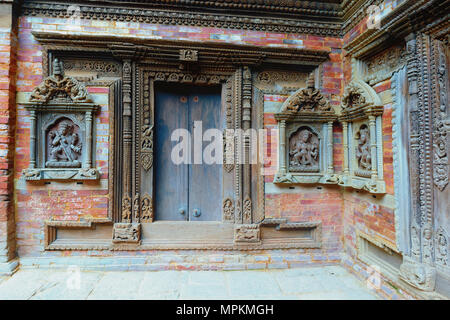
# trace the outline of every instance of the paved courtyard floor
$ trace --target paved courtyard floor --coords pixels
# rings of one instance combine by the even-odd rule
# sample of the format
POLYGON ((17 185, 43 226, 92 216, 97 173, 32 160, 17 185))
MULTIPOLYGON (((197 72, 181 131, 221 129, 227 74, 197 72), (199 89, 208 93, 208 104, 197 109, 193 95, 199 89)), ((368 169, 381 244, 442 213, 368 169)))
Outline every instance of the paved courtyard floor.
POLYGON ((85 271, 78 273, 71 270, 60 270, 28 269, 20 270, 11 277, 0 277, 0 300, 13 299, 116 299, 193 299, 198 300, 225 299, 285 299, 308 300, 374 300, 380 298, 363 283, 341 267, 337 266, 264 271, 197 271, 121 272, 113 271, 109 272, 85 271))

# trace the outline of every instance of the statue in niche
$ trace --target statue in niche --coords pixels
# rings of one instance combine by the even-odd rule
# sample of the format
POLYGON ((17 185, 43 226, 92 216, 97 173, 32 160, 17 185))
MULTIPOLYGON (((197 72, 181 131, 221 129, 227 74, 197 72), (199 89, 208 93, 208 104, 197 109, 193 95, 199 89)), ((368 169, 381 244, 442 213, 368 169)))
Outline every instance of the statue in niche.
POLYGON ((78 133, 76 131, 77 127, 70 119, 64 119, 59 122, 55 128, 48 133, 49 153, 49 161, 46 162, 47 167, 61 168, 62 167, 81 167, 81 163, 77 160, 81 154, 82 146, 78 133))
POLYGON ((318 161, 319 157, 319 142, 318 137, 307 128, 302 128, 292 135, 289 141, 290 145, 289 160, 290 166, 295 170, 302 170, 311 171, 319 169, 319 165, 318 161))
POLYGON ((362 125, 356 137, 357 143, 356 152, 356 156, 358 167, 364 170, 371 170, 372 164, 371 160, 370 141, 370 136, 369 129, 366 125, 362 125))

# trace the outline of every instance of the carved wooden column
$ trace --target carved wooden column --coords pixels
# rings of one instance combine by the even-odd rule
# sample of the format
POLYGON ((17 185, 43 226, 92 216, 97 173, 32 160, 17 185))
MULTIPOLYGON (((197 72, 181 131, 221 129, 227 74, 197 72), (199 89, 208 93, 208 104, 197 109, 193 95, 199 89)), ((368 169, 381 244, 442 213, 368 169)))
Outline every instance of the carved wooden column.
MULTIPOLYGON (((242 141, 236 140, 234 145, 236 166, 235 164, 235 223, 240 225, 243 221, 242 212, 242 161, 243 157, 242 152, 242 141)), ((241 68, 235 71, 234 84, 234 97, 235 119, 235 123, 234 128, 238 133, 242 126, 242 99, 241 101, 242 93, 242 81, 243 77, 241 68)), ((239 135, 235 135, 235 139, 239 139, 239 135)))
POLYGON ((37 120, 36 115, 36 111, 34 110, 30 110, 30 157, 29 168, 33 169, 36 168, 36 136, 37 132, 36 131, 36 122, 37 120))
POLYGON ((91 168, 92 164, 92 112, 88 110, 85 114, 86 120, 85 118, 86 124, 86 155, 85 168, 91 168))
POLYGON ((332 174, 334 173, 333 156, 333 122, 331 121, 330 120, 327 124, 327 132, 328 136, 327 147, 328 163, 327 174, 331 175, 332 174))
POLYGON ((376 136, 377 138, 376 129, 376 120, 375 116, 371 115, 369 117, 370 143, 371 153, 371 180, 376 181, 378 176, 377 169, 377 145, 376 136))
POLYGON ((435 290, 436 270, 432 264, 433 237, 432 226, 432 206, 433 198, 431 184, 431 157, 430 128, 431 124, 430 109, 428 97, 429 92, 428 53, 428 36, 411 34, 406 38, 407 46, 407 62, 409 91, 408 92, 408 101, 410 116, 410 135, 409 158, 410 164, 411 202, 411 239, 410 256, 404 255, 402 264, 400 268, 400 278, 416 288, 426 291, 431 291, 435 290))
POLYGON ((348 175, 349 173, 349 163, 348 144, 348 122, 346 121, 342 121, 343 133, 343 146, 344 154, 343 171, 344 175, 348 175))
POLYGON ((123 168, 123 189, 121 222, 131 222, 131 210, 132 212, 131 203, 131 164, 132 129, 131 127, 132 121, 131 101, 132 79, 132 61, 127 59, 123 63, 123 168))
POLYGON ((279 123, 279 138, 280 150, 279 155, 280 167, 280 174, 286 174, 287 170, 286 157, 286 140, 285 136, 286 126, 286 121, 282 119, 279 123))
POLYGON ((251 111, 252 87, 251 72, 248 67, 243 67, 243 81, 242 86, 243 90, 242 99, 243 102, 242 107, 242 125, 244 132, 244 151, 243 190, 244 194, 243 211, 243 223, 249 224, 252 223, 252 211, 251 188, 251 168, 250 170, 251 155, 250 148, 252 143, 250 130, 251 128, 251 111))

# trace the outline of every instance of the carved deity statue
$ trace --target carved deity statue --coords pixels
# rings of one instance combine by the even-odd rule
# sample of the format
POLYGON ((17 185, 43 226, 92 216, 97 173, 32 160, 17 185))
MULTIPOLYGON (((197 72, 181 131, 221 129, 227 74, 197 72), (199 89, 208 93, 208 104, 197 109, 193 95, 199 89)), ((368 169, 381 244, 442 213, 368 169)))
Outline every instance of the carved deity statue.
POLYGON ((293 135, 290 140, 290 150, 289 154, 290 158, 290 165, 293 167, 299 166, 302 167, 314 167, 318 165, 318 160, 319 154, 317 137, 309 130, 305 128, 299 132, 293 135))
POLYGON ((81 154, 82 144, 77 133, 75 131, 75 126, 72 121, 65 119, 58 124, 56 129, 50 131, 48 135, 49 149, 49 161, 47 161, 47 167, 80 167, 81 163, 77 160, 81 154))
POLYGON ((357 135, 357 142, 356 153, 356 158, 358 163, 358 167, 364 170, 370 170, 372 165, 371 162, 370 137, 369 130, 366 125, 362 125, 357 135))

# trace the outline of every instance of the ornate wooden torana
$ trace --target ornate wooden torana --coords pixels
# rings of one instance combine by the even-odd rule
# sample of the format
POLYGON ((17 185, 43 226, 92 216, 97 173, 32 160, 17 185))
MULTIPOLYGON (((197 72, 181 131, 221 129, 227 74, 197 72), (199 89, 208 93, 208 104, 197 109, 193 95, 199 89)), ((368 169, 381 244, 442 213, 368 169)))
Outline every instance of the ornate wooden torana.
POLYGON ((29 167, 22 172, 26 180, 95 180, 99 178, 99 171, 93 167, 93 115, 98 110, 98 106, 92 103, 85 86, 72 77, 64 75, 62 63, 56 59, 53 62, 53 73, 32 91, 29 102, 25 104, 26 109, 30 111, 30 160, 29 167))
POLYGON ((385 193, 385 183, 383 179, 382 125, 382 121, 381 117, 384 109, 380 99, 374 89, 361 79, 358 66, 356 61, 353 62, 353 79, 345 88, 341 106, 341 114, 339 118, 343 128, 344 163, 343 174, 339 179, 339 185, 352 187, 358 189, 363 189, 373 193, 385 193))
POLYGON ((338 118, 333 109, 322 94, 315 87, 313 73, 307 81, 307 88, 300 89, 290 96, 283 104, 280 110, 275 116, 279 126, 279 169, 275 177, 274 183, 337 183, 337 178, 334 174, 333 159, 333 122, 338 118))

